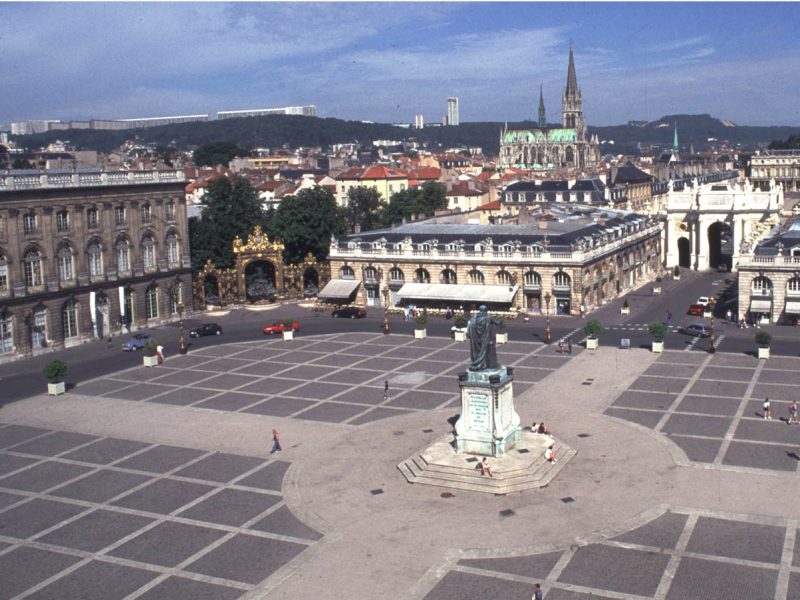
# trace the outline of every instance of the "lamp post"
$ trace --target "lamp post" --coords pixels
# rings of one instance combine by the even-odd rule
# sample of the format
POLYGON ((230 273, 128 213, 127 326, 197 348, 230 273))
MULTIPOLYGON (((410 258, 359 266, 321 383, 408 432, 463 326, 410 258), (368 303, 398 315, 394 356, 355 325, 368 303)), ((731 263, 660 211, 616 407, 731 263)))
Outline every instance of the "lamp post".
POLYGON ((183 303, 178 303, 177 308, 180 320, 179 325, 179 353, 183 355, 187 354, 187 348, 184 335, 184 328, 183 319, 184 307, 183 303))
POLYGON ((546 292, 544 298, 546 305, 546 326, 544 336, 544 343, 549 344, 552 342, 551 330, 550 325, 549 306, 551 298, 550 294, 546 292))
POLYGON ((714 333, 714 319, 713 314, 710 318, 710 327, 709 342, 708 353, 715 353, 716 349, 714 333))

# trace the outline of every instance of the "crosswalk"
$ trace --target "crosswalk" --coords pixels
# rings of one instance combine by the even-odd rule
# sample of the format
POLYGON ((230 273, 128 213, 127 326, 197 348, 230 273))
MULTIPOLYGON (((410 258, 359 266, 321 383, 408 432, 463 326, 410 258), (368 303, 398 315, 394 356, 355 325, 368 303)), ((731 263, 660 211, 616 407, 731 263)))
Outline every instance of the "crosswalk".
MULTIPOLYGON (((622 324, 624 325, 606 327, 605 329, 609 330, 622 331, 647 331, 650 325, 651 324, 622 324)), ((678 331, 679 326, 673 325, 668 326, 668 331, 678 331)))

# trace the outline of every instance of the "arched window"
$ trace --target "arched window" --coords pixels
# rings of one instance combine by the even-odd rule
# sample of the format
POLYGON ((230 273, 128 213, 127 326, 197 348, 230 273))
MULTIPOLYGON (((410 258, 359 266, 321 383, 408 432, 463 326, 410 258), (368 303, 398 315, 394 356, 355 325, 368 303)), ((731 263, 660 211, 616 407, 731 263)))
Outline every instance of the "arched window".
POLYGON ((89 243, 88 250, 90 276, 95 277, 103 276, 104 268, 102 250, 100 244, 96 239, 89 243))
POLYGON ((431 245, 428 243, 420 243, 422 244, 417 244, 416 248, 417 252, 428 253, 430 253, 431 249, 431 245))
POLYGON ((771 280, 764 276, 760 276, 753 279, 751 286, 751 295, 758 295, 767 296, 772 294, 772 284, 771 280))
POLYGON ((457 277, 456 272, 451 269, 444 269, 441 274, 441 282, 444 284, 457 284, 457 277))
POLYGON ((62 307, 62 322, 63 334, 65 339, 77 337, 79 335, 78 324, 78 306, 74 299, 69 299, 62 307))
POLYGON ((142 253, 143 265, 145 270, 154 270, 156 265, 154 239, 148 235, 142 239, 142 253))
POLYGON ((119 240, 115 246, 115 250, 117 269, 120 273, 125 273, 130 271, 130 243, 124 238, 119 240))
POLYGON ((415 281, 418 283, 430 283, 430 274, 426 269, 420 268, 415 271, 415 281))
POLYGON ((524 276, 524 285, 529 287, 536 286, 541 287, 541 276, 537 272, 533 271, 527 271, 524 276))
POLYGON ((35 348, 43 348, 46 346, 47 334, 47 309, 41 303, 32 310, 32 342, 35 348))
POLYGON ((404 281, 404 274, 402 270, 396 267, 389 270, 389 281, 400 282, 404 281))
POLYGON ((349 266, 346 265, 341 267, 340 271, 340 275, 342 279, 355 279, 355 274, 353 269, 349 266))
POLYGON ((470 284, 484 284, 485 280, 483 273, 475 269, 468 273, 468 280, 470 284))
POLYGON ((157 318, 159 316, 158 297, 158 288, 154 283, 145 290, 145 300, 146 318, 149 319, 157 318))
POLYGON ((496 280, 497 284, 504 285, 512 285, 512 277, 510 273, 506 271, 502 270, 496 274, 496 280))
POLYGON ((475 243, 473 247, 475 253, 481 254, 484 252, 485 248, 483 244, 481 243, 475 243))
POLYGON ((9 353, 13 351, 13 320, 11 314, 4 310, 0 314, 0 354, 9 353))
POLYGON ((41 253, 36 249, 30 249, 25 254, 23 260, 23 272, 25 285, 28 287, 34 287, 43 285, 42 266, 42 260, 41 253))
POLYGON ((179 261, 179 250, 178 239, 175 233, 169 233, 166 238, 166 244, 168 263, 170 266, 174 266, 178 265, 179 261))
POLYGON ((528 247, 528 251, 532 254, 536 255, 541 254, 542 250, 542 248, 540 245, 534 244, 535 245, 531 245, 528 247))
POLYGON ((0 254, 0 293, 7 292, 8 290, 8 266, 6 257, 2 254, 0 254))
POLYGON ((800 294, 800 277, 794 277, 789 279, 787 283, 787 293, 792 295, 796 295, 800 294))
POLYGON ((450 243, 446 245, 446 250, 449 252, 457 253, 459 249, 459 245, 456 243, 450 243))
POLYGON ((571 280, 568 274, 564 272, 556 272, 553 277, 553 288, 570 288, 571 284, 571 280))
POLYGON ((363 272, 365 282, 366 280, 371 282, 378 281, 379 279, 377 270, 373 267, 366 267, 363 272))
POLYGON ((72 248, 68 245, 64 245, 57 251, 57 265, 59 281, 62 282, 67 282, 72 280, 74 276, 74 261, 72 248))

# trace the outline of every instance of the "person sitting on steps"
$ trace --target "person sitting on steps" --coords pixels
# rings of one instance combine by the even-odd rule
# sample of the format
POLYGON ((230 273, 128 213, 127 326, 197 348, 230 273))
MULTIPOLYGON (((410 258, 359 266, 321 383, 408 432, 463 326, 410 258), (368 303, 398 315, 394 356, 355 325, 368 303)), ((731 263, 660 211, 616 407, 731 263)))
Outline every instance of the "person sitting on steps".
POLYGON ((491 469, 491 467, 488 462, 488 460, 485 456, 480 464, 481 471, 481 475, 483 475, 487 474, 491 477, 493 477, 491 469))

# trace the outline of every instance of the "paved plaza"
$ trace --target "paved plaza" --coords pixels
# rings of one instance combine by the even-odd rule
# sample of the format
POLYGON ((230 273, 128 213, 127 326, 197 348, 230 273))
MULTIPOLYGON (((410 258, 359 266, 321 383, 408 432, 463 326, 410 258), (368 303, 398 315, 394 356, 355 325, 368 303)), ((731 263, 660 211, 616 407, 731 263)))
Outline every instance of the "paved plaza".
POLYGON ((540 343, 514 342, 497 347, 500 362, 514 366, 516 405, 524 424, 544 420, 577 454, 546 488, 500 496, 408 484, 395 465, 448 433, 459 410, 456 375, 467 367, 468 345, 447 339, 361 333, 349 333, 194 347, 188 356, 172 356, 158 368, 137 367, 82 383, 60 398, 38 396, 2 407, 0 419, 0 598, 195 599, 407 598, 411 600, 530 599, 535 582, 542 583, 547 600, 697 598, 787 600, 800 597, 800 508, 795 501, 800 429, 785 422, 800 360, 690 351, 652 352, 611 348, 563 354, 540 343), (284 452, 269 454, 271 428, 281 430, 284 452), (760 417, 763 396, 773 399, 773 421, 760 417))

